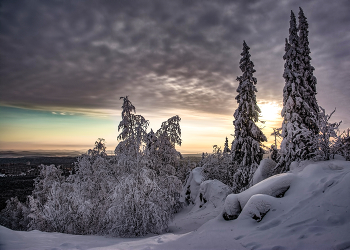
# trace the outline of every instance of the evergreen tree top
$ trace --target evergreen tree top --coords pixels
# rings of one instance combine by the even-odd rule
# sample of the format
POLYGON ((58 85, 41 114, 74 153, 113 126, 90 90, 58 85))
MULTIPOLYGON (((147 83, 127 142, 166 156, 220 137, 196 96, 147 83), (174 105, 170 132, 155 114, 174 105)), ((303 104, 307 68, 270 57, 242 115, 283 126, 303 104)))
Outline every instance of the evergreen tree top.
POLYGON ((304 56, 303 55, 303 60, 307 68, 309 68, 311 57, 308 55, 312 52, 310 52, 308 36, 309 31, 308 30, 308 23, 303 11, 301 7, 300 9, 299 14, 299 27, 298 25, 300 44, 300 48, 301 52, 304 56))
MULTIPOLYGON (((254 64, 250 59, 251 55, 249 53, 250 47, 245 43, 247 42, 243 41, 243 50, 241 54, 242 58, 240 60, 240 68, 244 75, 237 77, 237 81, 238 81, 241 83, 247 80, 255 85, 257 82, 256 78, 254 76, 253 78, 253 73, 257 71, 254 68, 254 64)), ((241 90, 240 86, 237 90, 237 92, 240 92, 240 88, 241 90)), ((255 88, 255 92, 257 92, 256 90, 255 88)))
POLYGON ((296 18, 292 10, 291 13, 290 25, 289 32, 289 42, 292 46, 297 47, 298 47, 299 42, 297 26, 296 22, 296 18))

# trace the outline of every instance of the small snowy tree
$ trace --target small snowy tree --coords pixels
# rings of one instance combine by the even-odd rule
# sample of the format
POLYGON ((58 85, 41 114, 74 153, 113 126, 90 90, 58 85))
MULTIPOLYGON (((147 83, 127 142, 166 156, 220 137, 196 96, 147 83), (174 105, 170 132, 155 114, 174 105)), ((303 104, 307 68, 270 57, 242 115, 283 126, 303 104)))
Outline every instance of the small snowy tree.
POLYGON ((201 163, 200 161, 200 166, 202 166, 202 173, 205 180, 218 180, 227 185, 232 187, 234 185, 233 180, 233 176, 236 170, 234 163, 232 161, 231 155, 222 151, 221 148, 216 145, 213 146, 213 151, 211 154, 203 153, 201 163))
POLYGON ((17 197, 13 198, 13 197, 6 201, 6 206, 0 213, 0 225, 4 226, 13 230, 22 231, 27 231, 30 220, 29 215, 30 211, 28 207, 25 203, 20 202, 17 197))
POLYGON ((336 109, 329 115, 325 113, 325 109, 323 109, 320 105, 319 120, 319 125, 318 123, 319 130, 319 148, 321 152, 321 155, 324 160, 329 160, 332 153, 334 154, 333 150, 335 142, 337 138, 337 132, 339 131, 339 127, 342 121, 338 122, 330 123, 329 121, 336 110, 336 109))
POLYGON ((252 176, 263 157, 264 151, 262 147, 262 142, 267 141, 266 137, 261 130, 255 123, 259 121, 260 108, 257 105, 255 92, 257 92, 256 85, 258 80, 253 75, 255 71, 253 62, 250 59, 249 48, 244 40, 243 47, 243 52, 241 53, 240 68, 243 74, 237 78, 239 85, 237 89, 238 95, 235 97, 238 103, 238 107, 234 114, 235 139, 231 151, 233 161, 239 166, 234 178, 236 183, 236 187, 234 187, 235 192, 239 192, 249 187, 252 176))
POLYGON ((318 131, 317 122, 317 113, 315 114, 317 107, 316 99, 309 102, 315 106, 311 108, 306 98, 314 98, 316 93, 313 92, 315 81, 313 77, 309 78, 312 71, 311 66, 306 62, 310 60, 307 37, 307 26, 304 21, 300 26, 302 39, 299 39, 295 16, 292 10, 291 15, 289 34, 289 42, 286 38, 285 54, 282 58, 285 60, 283 76, 285 80, 285 86, 283 90, 283 108, 281 114, 284 119, 282 125, 282 135, 283 139, 281 145, 280 153, 281 157, 279 162, 276 167, 276 172, 284 172, 289 170, 289 166, 292 161, 299 161, 313 158, 317 153, 317 135, 318 131), (308 82, 311 78, 312 83, 308 82))
POLYGON ((149 156, 149 158, 152 162, 152 168, 158 172, 163 168, 170 168, 171 165, 174 169, 178 167, 179 161, 182 157, 181 153, 176 150, 175 146, 177 145, 181 146, 182 141, 181 138, 181 130, 179 122, 182 121, 180 117, 176 115, 170 118, 166 121, 162 123, 161 127, 156 133, 150 132, 147 137, 147 142, 146 152, 149 156))
POLYGON ((101 157, 107 156, 105 143, 105 139, 101 138, 97 138, 99 139, 95 142, 95 147, 93 149, 89 149, 88 151, 88 155, 95 156, 103 156, 101 157))
POLYGON ((131 155, 136 158, 138 152, 140 151, 143 144, 146 140, 147 134, 147 130, 149 123, 143 116, 134 114, 136 111, 130 100, 129 101, 128 96, 124 97, 119 98, 123 99, 122 114, 122 120, 118 127, 118 131, 122 130, 118 136, 118 140, 122 140, 115 149, 115 153, 118 154, 122 153, 131 155))
POLYGON ((228 139, 226 136, 224 147, 223 153, 230 153, 231 151, 228 145, 228 139))
POLYGON ((346 133, 346 131, 344 131, 337 136, 333 146, 332 148, 332 152, 335 154, 339 154, 343 156, 348 161, 350 161, 350 129, 348 129, 346 133))
POLYGON ((273 144, 272 143, 270 150, 270 156, 271 160, 272 160, 277 163, 279 160, 279 153, 277 147, 273 144))

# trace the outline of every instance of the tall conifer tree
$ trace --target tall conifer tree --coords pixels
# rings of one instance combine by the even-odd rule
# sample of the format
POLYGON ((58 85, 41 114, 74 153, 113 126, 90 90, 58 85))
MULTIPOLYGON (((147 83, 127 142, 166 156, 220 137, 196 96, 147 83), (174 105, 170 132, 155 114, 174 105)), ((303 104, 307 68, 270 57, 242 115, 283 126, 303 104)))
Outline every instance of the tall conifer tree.
POLYGON ((309 115, 306 118, 305 122, 310 130, 312 130, 315 135, 317 135, 319 131, 318 124, 318 114, 320 111, 319 106, 316 99, 316 93, 317 95, 316 89, 317 79, 313 74, 314 68, 311 64, 311 59, 310 54, 311 52, 309 47, 308 32, 309 34, 308 27, 308 23, 303 11, 302 8, 299 8, 299 24, 298 28, 299 32, 299 45, 301 56, 301 71, 303 83, 305 90, 305 97, 304 99, 307 103, 310 109, 309 115))
MULTIPOLYGON (((291 16, 289 32, 289 42, 286 38, 285 54, 282 58, 285 60, 283 76, 285 80, 285 86, 283 90, 283 108, 281 114, 284 119, 282 125, 282 134, 283 140, 281 144, 281 157, 279 162, 276 167, 281 173, 289 170, 289 166, 292 161, 299 161, 312 158, 316 153, 316 146, 315 135, 317 130, 316 125, 315 115, 307 99, 316 94, 311 91, 312 88, 307 84, 305 76, 309 74, 305 72, 306 66, 305 62, 309 59, 306 56, 307 52, 306 44, 308 44, 307 35, 304 28, 302 28, 302 40, 298 35, 298 30, 294 13, 291 10, 291 16)), ((305 28, 304 24, 300 26, 305 28)))
POLYGON ((249 183, 252 177, 252 176, 263 157, 262 141, 268 141, 259 127, 255 123, 259 121, 260 108, 257 105, 255 92, 257 92, 256 85, 258 80, 253 75, 255 71, 253 62, 250 59, 249 48, 244 40, 243 47, 243 52, 241 53, 240 68, 243 74, 237 78, 239 85, 237 89, 238 94, 235 99, 236 99, 239 105, 234 114, 235 119, 233 123, 235 127, 235 139, 232 145, 232 160, 238 166, 238 170, 235 174, 234 178, 237 185, 235 189, 236 192, 242 191, 249 187, 249 183))

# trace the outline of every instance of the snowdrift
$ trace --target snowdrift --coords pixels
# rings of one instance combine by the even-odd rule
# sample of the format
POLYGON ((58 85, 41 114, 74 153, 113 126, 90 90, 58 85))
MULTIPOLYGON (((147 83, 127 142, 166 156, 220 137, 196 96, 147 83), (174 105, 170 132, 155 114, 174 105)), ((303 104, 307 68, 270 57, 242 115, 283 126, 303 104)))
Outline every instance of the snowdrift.
POLYGON ((170 232, 179 233, 186 233, 195 230, 203 224, 216 217, 222 212, 226 197, 232 192, 231 188, 217 180, 210 180, 204 181, 201 173, 202 169, 200 166, 192 170, 181 194, 180 200, 186 204, 181 212, 176 215, 176 219, 169 225, 170 232))
MULTIPOLYGON (((208 217, 213 216, 212 212, 216 209, 211 202, 193 204, 177 216, 173 223, 178 223, 185 227, 178 231, 174 225, 172 233, 135 239, 106 238, 101 236, 87 236, 69 235, 54 233, 44 233, 39 231, 23 232, 13 231, 0 226, 0 248, 6 250, 15 249, 138 249, 261 249, 285 250, 290 249, 318 249, 323 250, 334 249, 341 250, 350 249, 350 162, 338 160, 327 161, 314 163, 310 162, 293 166, 293 172, 269 178, 236 196, 237 200, 242 208, 236 219, 227 221, 222 216, 223 212, 228 209, 225 203, 225 210, 221 204, 221 210, 216 217, 208 221, 208 217), (288 189, 282 197, 274 197, 272 190, 279 190, 280 183, 288 184, 288 189), (183 223, 185 219, 194 221, 198 220, 207 221, 201 227, 199 223, 193 226, 183 223), (190 228, 187 233, 183 231, 190 228)), ((217 201, 222 200, 222 196, 210 195, 219 185, 214 181, 210 181, 203 185, 199 185, 196 201, 202 190, 202 195, 205 199, 209 198, 218 197, 217 201)))

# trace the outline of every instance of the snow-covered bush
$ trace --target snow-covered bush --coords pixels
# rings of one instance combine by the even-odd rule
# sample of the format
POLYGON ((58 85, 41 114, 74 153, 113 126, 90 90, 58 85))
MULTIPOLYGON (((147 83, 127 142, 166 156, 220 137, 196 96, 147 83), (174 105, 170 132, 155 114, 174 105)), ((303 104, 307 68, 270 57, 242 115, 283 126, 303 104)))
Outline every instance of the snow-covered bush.
POLYGON ((336 137, 336 139, 332 148, 332 149, 335 154, 339 154, 344 157, 347 161, 350 161, 350 128, 349 130, 348 128, 347 133, 345 131, 336 137))
POLYGON ((161 233, 167 230, 169 221, 173 215, 173 207, 176 202, 173 197, 173 192, 178 191, 181 187, 181 183, 174 181, 174 186, 169 186, 161 181, 156 174, 152 169, 145 168, 139 168, 135 171, 120 178, 118 185, 115 185, 108 198, 109 205, 104 217, 104 225, 107 234, 115 236, 140 236, 149 233, 161 233))
POLYGON ((329 160, 331 156, 335 154, 336 153, 336 149, 335 144, 338 136, 339 128, 341 121, 339 122, 330 123, 329 121, 336 110, 332 111, 330 115, 326 114, 325 109, 323 109, 320 105, 320 111, 318 115, 319 127, 318 146, 319 144, 320 156, 325 160, 329 160))
POLYGON ((177 171, 176 167, 181 156, 175 149, 175 144, 181 144, 180 117, 175 116, 163 123, 161 129, 156 134, 152 133, 147 134, 148 121, 140 115, 134 115, 135 108, 127 97, 123 97, 123 102, 122 120, 118 127, 121 132, 117 138, 121 141, 116 148, 114 157, 106 158, 104 140, 100 138, 95 144, 95 148, 78 159, 75 165, 74 173, 67 177, 62 176, 62 172, 54 166, 43 166, 40 178, 36 182, 33 195, 29 197, 30 215, 30 229, 34 229, 74 234, 92 234, 116 236, 140 236, 149 233, 161 233, 167 230, 169 221, 180 208, 179 198, 182 186, 181 181, 175 175, 177 171))
POLYGON ((147 167, 142 155, 136 158, 120 159, 116 158, 110 161, 103 157, 92 157, 87 154, 78 159, 75 172, 66 179, 60 178, 52 178, 59 174, 59 170, 53 166, 42 167, 47 170, 41 172, 46 175, 42 177, 40 188, 36 188, 30 199, 31 218, 30 229, 37 229, 43 231, 50 231, 74 234, 92 234, 118 236, 138 236, 150 233, 160 233, 166 231, 168 223, 172 217, 176 207, 179 194, 182 186, 177 177, 166 171, 161 175, 157 175, 155 171, 147 167), (41 199, 44 195, 45 199, 41 199))
POLYGON ((28 216, 30 211, 28 207, 25 203, 21 203, 18 199, 17 196, 6 201, 6 206, 0 213, 0 225, 4 226, 13 230, 16 230, 23 231, 27 230, 29 222, 29 218, 28 216))
POLYGON ((215 179, 220 181, 229 186, 234 186, 233 180, 233 176, 236 170, 236 165, 232 160, 231 154, 228 152, 223 152, 220 147, 215 146, 214 144, 213 149, 213 153, 210 154, 206 153, 202 155, 202 159, 200 163, 203 169, 203 174, 204 180, 213 180, 215 179))

